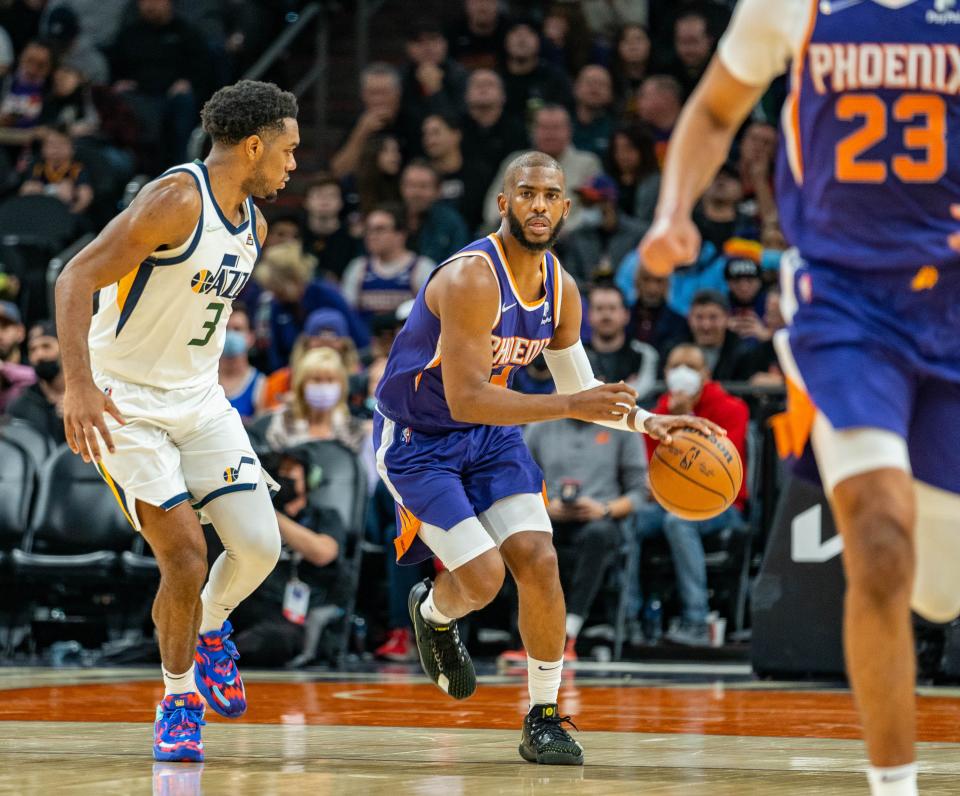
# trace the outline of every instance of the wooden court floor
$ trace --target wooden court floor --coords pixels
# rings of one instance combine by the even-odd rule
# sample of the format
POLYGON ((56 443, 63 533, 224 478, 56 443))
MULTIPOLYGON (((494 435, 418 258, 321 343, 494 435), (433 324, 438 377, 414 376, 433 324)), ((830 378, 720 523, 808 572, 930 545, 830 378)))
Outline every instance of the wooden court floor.
MULTIPOLYGON (((246 673, 250 710, 240 721, 229 722, 210 712, 204 733, 207 761, 202 765, 154 764, 151 757, 152 711, 162 691, 152 670, 0 669, 0 794, 315 794, 319 796, 429 794, 637 794, 712 796, 755 794, 867 794, 856 716, 849 693, 841 689, 750 682, 746 676, 715 678, 706 673, 678 678, 643 672, 601 676, 596 671, 565 678, 560 707, 575 717, 588 762, 582 769, 543 767, 524 763, 515 751, 527 695, 523 677, 485 676, 475 696, 460 704, 403 667, 369 674, 246 673)), ((925 688, 918 699, 922 794, 960 794, 960 691, 925 688)))

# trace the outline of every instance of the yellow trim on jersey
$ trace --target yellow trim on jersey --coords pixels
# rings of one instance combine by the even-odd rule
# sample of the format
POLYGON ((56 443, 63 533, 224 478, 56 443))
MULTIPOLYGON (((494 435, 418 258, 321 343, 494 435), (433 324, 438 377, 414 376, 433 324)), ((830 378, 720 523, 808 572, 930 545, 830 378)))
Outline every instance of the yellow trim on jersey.
POLYGON ((117 487, 112 477, 101 462, 97 465, 106 483, 111 490, 125 517, 132 527, 137 528, 129 513, 124 501, 120 495, 117 487))
POLYGON ((496 234, 494 233, 488 236, 493 242, 498 251, 504 271, 507 275, 508 281, 515 297, 521 306, 528 310, 536 309, 542 306, 547 297, 546 294, 547 275, 546 262, 546 254, 544 254, 540 264, 542 276, 542 281, 544 289, 544 295, 537 301, 531 304, 524 301, 520 295, 519 289, 514 278, 504 250, 496 234))
POLYGON ((124 305, 132 287, 134 281, 139 270, 139 266, 137 266, 120 279, 117 283, 117 294, 116 301, 118 309, 122 311, 124 305))

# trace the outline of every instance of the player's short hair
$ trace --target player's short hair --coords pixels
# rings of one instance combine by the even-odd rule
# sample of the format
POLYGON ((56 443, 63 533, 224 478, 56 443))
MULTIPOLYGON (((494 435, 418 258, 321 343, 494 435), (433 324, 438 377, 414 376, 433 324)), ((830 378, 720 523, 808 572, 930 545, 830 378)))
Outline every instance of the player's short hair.
POLYGON ((221 88, 206 102, 201 111, 203 129, 218 143, 236 145, 249 136, 266 132, 282 132, 285 118, 296 118, 298 111, 297 100, 293 94, 282 90, 274 84, 258 81, 242 80, 234 84, 221 88))
POLYGON ((563 176, 563 170, 559 162, 548 154, 535 150, 530 150, 519 155, 510 162, 505 170, 503 188, 504 192, 515 185, 520 170, 527 168, 551 168, 559 171, 563 176))

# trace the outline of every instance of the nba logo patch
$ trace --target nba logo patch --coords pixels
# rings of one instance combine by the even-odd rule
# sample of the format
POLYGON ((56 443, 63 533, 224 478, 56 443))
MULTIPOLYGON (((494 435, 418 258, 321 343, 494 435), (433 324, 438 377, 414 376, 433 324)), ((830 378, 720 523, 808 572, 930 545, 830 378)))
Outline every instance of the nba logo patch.
POLYGON ((410 427, 406 427, 403 431, 403 435, 404 443, 408 445, 410 444, 412 437, 412 430, 410 427))
POLYGON ((254 241, 252 233, 248 233, 248 235, 246 241, 246 245, 253 245, 254 241))

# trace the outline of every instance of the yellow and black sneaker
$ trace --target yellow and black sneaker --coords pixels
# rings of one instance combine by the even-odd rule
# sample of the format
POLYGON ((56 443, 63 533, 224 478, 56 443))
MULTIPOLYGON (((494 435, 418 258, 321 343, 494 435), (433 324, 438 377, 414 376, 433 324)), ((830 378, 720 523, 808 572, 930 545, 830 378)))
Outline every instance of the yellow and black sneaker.
POLYGON ((560 716, 557 704, 539 704, 532 707, 524 720, 519 753, 528 762, 550 765, 583 765, 584 759, 582 746, 574 740, 562 725, 566 723, 577 729, 569 716, 560 716))
POLYGON ((474 693, 477 683, 475 670, 470 656, 460 638, 457 626, 455 621, 446 626, 436 626, 424 619, 419 607, 427 595, 432 585, 428 578, 411 588, 408 599, 408 608, 415 635, 421 665, 428 677, 443 691, 455 699, 466 699, 474 693))

